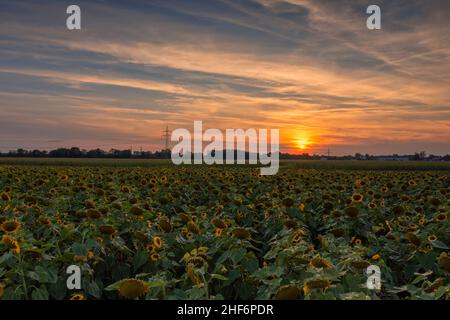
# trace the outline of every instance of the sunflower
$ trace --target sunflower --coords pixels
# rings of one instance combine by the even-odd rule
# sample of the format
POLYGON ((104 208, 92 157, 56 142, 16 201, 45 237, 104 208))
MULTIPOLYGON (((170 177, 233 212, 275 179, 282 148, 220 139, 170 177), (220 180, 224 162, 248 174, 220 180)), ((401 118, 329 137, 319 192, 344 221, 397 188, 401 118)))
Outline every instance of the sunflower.
POLYGON ((150 255, 151 262, 152 261, 154 261, 155 262, 160 260, 161 258, 159 254, 158 253, 154 253, 150 255))
POLYGON ((417 185, 415 181, 413 180, 411 180, 408 182, 409 186, 416 186, 417 185))
POLYGON ((233 230, 233 236, 238 239, 243 240, 248 240, 251 238, 251 234, 250 233, 247 229, 243 228, 235 228, 237 229, 233 230))
POLYGON ((153 244, 155 248, 160 248, 162 246, 163 242, 161 238, 157 236, 153 238, 153 244))
POLYGON ((362 240, 357 238, 354 240, 354 244, 357 245, 361 245, 362 244, 362 240))
POLYGON ((287 197, 286 199, 285 197, 282 201, 283 206, 290 208, 291 207, 294 205, 294 201, 291 198, 287 197))
POLYGON ((165 232, 170 232, 172 229, 172 227, 170 219, 166 216, 161 216, 159 219, 158 224, 159 228, 165 232))
POLYGON ((351 266, 357 269, 363 269, 367 268, 370 264, 370 263, 364 260, 355 260, 350 263, 351 266))
POLYGON ((115 228, 111 225, 100 225, 98 228, 100 232, 100 233, 110 235, 115 233, 116 232, 115 228))
POLYGON ((275 295, 274 299, 279 300, 294 300, 298 298, 300 296, 301 292, 297 285, 293 284, 289 284, 281 287, 280 287, 275 295))
POLYGON ((195 234, 199 234, 200 233, 200 229, 196 223, 192 220, 188 222, 187 225, 186 225, 189 231, 195 234))
POLYGON ((440 214, 436 215, 435 220, 438 222, 443 222, 447 220, 447 214, 443 213, 438 213, 440 214))
POLYGON ((223 230, 219 228, 216 228, 215 231, 215 236, 219 237, 223 234, 222 233, 223 230))
POLYGON ((69 300, 85 300, 85 295, 84 297, 83 293, 74 293, 76 294, 72 294, 69 300))
POLYGON ((433 242, 431 241, 436 241, 438 239, 436 235, 430 235, 427 237, 428 241, 433 242))
POLYGON ((138 298, 142 296, 148 292, 148 287, 145 282, 140 280, 134 279, 126 279, 122 281, 121 282, 118 289, 120 295, 123 297, 127 299, 134 299, 138 298))
POLYGON ((100 211, 95 209, 89 209, 86 211, 86 215, 91 219, 97 219, 101 217, 102 215, 100 211))
POLYGON ((427 220, 424 218, 420 218, 418 222, 419 222, 420 225, 422 225, 426 224, 427 220))
POLYGON ((440 268, 445 270, 446 271, 450 273, 450 258, 446 252, 442 252, 438 258, 438 264, 440 268))
POLYGON ((310 280, 305 283, 303 289, 305 295, 309 293, 310 289, 325 289, 330 287, 331 286, 331 282, 329 280, 323 279, 316 279, 314 280, 310 280))
POLYGON ((375 203, 371 202, 368 203, 368 208, 371 209, 375 209, 377 207, 375 203))
POLYGON ((21 250, 20 246, 17 240, 16 240, 12 238, 7 235, 3 235, 2 240, 4 243, 9 249, 13 250, 14 253, 19 254, 21 250))
POLYGON ((136 205, 133 205, 130 209, 130 213, 134 215, 139 216, 143 215, 145 211, 140 207, 136 205))
POLYGON ((381 192, 385 193, 389 191, 389 188, 387 186, 383 186, 381 189, 381 192))
POLYGON ((321 268, 328 269, 332 267, 332 266, 331 262, 323 258, 319 257, 315 257, 310 260, 309 265, 314 267, 317 268, 321 268))
POLYGON ((194 234, 191 232, 187 232, 186 234, 186 238, 190 240, 191 239, 193 238, 194 234))
POLYGON ((381 255, 379 254, 376 254, 372 255, 371 259, 374 261, 379 261, 381 259, 381 255))
POLYGON ((9 194, 5 192, 3 192, 0 194, 0 198, 4 201, 7 202, 11 201, 11 198, 9 194))
POLYGON ((211 223, 215 228, 226 229, 227 227, 227 225, 225 221, 221 219, 217 218, 213 218, 211 221, 211 223))
POLYGON ((17 221, 13 220, 9 220, 11 221, 6 221, 2 223, 0 229, 8 233, 14 233, 20 229, 21 225, 21 223, 17 221))
POLYGON ((357 203, 361 203, 363 201, 364 197, 362 194, 356 193, 352 195, 352 202, 357 203))

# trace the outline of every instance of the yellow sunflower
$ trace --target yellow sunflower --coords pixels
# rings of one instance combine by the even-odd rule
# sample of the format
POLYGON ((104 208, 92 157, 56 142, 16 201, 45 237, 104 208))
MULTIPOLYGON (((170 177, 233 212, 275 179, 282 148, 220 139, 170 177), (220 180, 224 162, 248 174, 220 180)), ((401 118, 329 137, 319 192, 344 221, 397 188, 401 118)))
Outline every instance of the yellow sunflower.
POLYGON ((148 292, 148 288, 147 284, 143 281, 136 279, 126 279, 122 281, 121 282, 118 289, 120 295, 123 297, 127 299, 134 299, 138 298, 142 296, 148 292))

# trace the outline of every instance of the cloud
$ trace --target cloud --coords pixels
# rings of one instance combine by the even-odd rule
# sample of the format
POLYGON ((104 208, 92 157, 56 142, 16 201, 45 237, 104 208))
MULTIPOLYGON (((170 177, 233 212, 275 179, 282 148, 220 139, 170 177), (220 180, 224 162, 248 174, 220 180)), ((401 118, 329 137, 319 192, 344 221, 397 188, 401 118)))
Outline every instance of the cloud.
POLYGON ((0 79, 6 80, 0 86, 0 109, 9 115, 8 121, 23 125, 23 118, 30 118, 20 130, 0 127, 0 133, 26 141, 28 132, 35 134, 50 122, 66 124, 45 134, 47 140, 54 140, 60 136, 99 143, 98 134, 104 132, 119 144, 150 139, 153 146, 159 146, 159 132, 167 123, 174 127, 191 125, 193 120, 203 120, 213 127, 280 127, 284 141, 294 141, 296 136, 312 136, 317 150, 333 145, 343 152, 357 148, 382 151, 384 136, 392 140, 385 147, 385 153, 429 147, 436 153, 449 152, 441 141, 450 141, 449 114, 450 53, 449 24, 441 13, 448 5, 441 1, 381 1, 383 30, 372 32, 365 28, 367 1, 250 0, 244 1, 141 1, 121 2, 81 1, 84 29, 80 32, 70 32, 64 29, 64 5, 45 2, 38 4, 32 2, 8 3, 0 27, 0 79), (74 132, 83 127, 90 128, 84 136, 74 132), (30 115, 39 115, 40 122, 33 122, 30 115))

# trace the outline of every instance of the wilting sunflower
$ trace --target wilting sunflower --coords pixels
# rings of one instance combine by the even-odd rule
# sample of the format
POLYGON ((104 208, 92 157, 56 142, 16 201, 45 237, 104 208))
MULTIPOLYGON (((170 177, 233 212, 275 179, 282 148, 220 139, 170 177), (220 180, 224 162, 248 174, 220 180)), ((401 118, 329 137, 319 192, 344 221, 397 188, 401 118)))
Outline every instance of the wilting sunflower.
POLYGON ((116 232, 115 228, 111 225, 102 225, 98 227, 100 228, 99 229, 100 233, 108 235, 114 234, 116 232))
POLYGON ((134 299, 138 298, 142 296, 148 292, 148 287, 145 282, 137 279, 126 279, 122 281, 121 282, 118 289, 120 295, 125 298, 128 299, 134 299))
POLYGON ((0 229, 8 233, 13 233, 17 232, 20 228, 21 227, 21 223, 17 221, 13 220, 9 220, 11 221, 6 221, 2 223, 0 229))
POLYGON ((243 228, 235 228, 232 233, 235 238, 242 240, 248 240, 251 238, 251 234, 250 233, 247 229, 243 228))
POLYGON ((74 293, 76 294, 72 294, 69 300, 85 300, 85 296, 81 293, 74 293))
POLYGON ((294 284, 289 284, 283 286, 279 288, 274 298, 277 300, 294 300, 298 298, 300 296, 301 292, 300 288, 298 288, 298 286, 294 284))
POLYGON ((317 268, 321 268, 328 269, 332 267, 332 263, 329 261, 323 258, 319 257, 315 257, 310 260, 309 265, 314 267, 317 268))
POLYGON ((195 234, 199 234, 200 233, 200 229, 197 224, 193 221, 192 220, 187 223, 187 227, 189 231, 195 234))
POLYGON ((364 197, 362 194, 356 193, 352 195, 352 202, 357 203, 361 203, 363 201, 364 197))
POLYGON ((217 218, 213 218, 211 221, 211 223, 215 228, 226 229, 227 227, 227 225, 225 221, 221 219, 217 218))
POLYGON ((331 282, 329 280, 323 279, 316 279, 314 280, 310 280, 305 283, 303 289, 305 295, 309 293, 310 289, 325 289, 330 287, 331 286, 331 282))
POLYGON ((370 263, 364 260, 355 260, 350 263, 351 266, 357 269, 363 269, 367 268, 370 264, 370 263))
POLYGON ((446 221, 448 217, 447 218, 447 214, 443 213, 440 213, 435 216, 435 220, 438 222, 442 222, 446 221))
POLYGON ((446 252, 442 252, 438 258, 438 264, 440 268, 446 270, 444 271, 450 272, 450 258, 446 252))
POLYGON ((170 232, 172 229, 172 227, 170 219, 166 216, 161 216, 159 219, 158 224, 159 228, 165 232, 170 232))
POLYGON ((345 214, 350 217, 352 218, 356 218, 359 214, 359 210, 355 207, 354 206, 350 206, 345 209, 345 214))

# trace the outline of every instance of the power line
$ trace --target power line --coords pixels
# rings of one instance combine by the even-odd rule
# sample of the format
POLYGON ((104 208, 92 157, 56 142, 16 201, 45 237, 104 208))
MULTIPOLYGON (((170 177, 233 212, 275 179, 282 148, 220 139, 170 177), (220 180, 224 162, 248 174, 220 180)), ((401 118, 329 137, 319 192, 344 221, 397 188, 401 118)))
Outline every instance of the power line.
POLYGON ((165 150, 169 150, 169 143, 170 139, 169 141, 171 134, 170 136, 170 132, 167 125, 166 128, 163 132, 162 138, 166 139, 165 140, 165 150))

